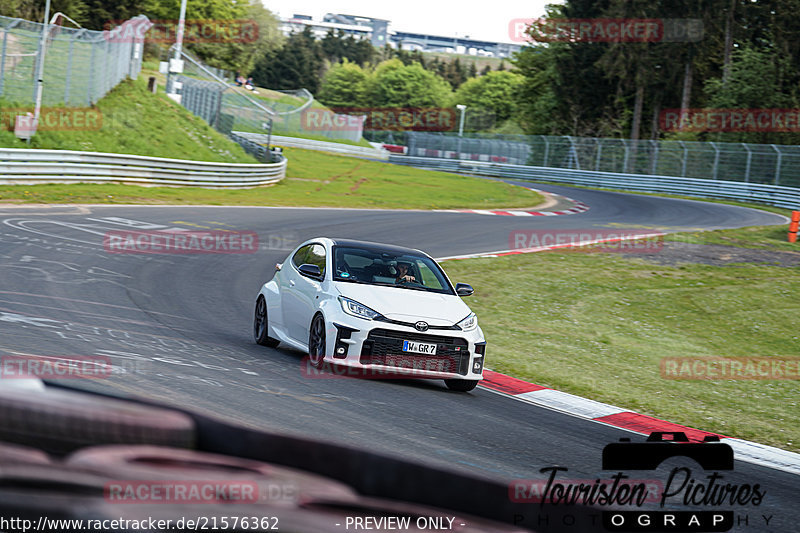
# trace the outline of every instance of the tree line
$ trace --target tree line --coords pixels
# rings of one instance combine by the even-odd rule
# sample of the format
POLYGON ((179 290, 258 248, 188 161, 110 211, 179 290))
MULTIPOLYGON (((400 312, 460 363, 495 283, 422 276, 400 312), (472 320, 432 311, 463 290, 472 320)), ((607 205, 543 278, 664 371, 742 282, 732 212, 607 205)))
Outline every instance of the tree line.
MULTIPOLYGON (((468 79, 476 77, 480 75, 474 61, 466 62, 457 57, 448 61, 435 57, 431 58, 416 50, 410 51, 392 48, 389 44, 381 48, 375 48, 369 41, 346 34, 340 30, 335 31, 331 30, 321 39, 316 38, 309 27, 305 27, 302 31, 291 34, 280 48, 275 49, 264 56, 256 66, 252 74, 255 81, 264 86, 279 89, 293 89, 304 87, 314 93, 321 87, 326 74, 331 67, 345 61, 359 65, 368 70, 373 69, 382 62, 395 59, 407 66, 417 63, 425 70, 435 73, 449 84, 452 90, 456 90, 468 79)), ((488 65, 480 72, 482 76, 492 69, 488 65)), ((497 70, 505 70, 505 66, 502 62, 497 70)))
POLYGON ((269 52, 256 64, 252 74, 255 83, 260 86, 283 90, 303 87, 314 93, 319 101, 331 107, 453 107, 459 103, 473 108, 467 129, 481 129, 509 121, 514 111, 513 97, 522 80, 520 75, 507 71, 502 61, 495 72, 487 65, 480 73, 473 62, 466 62, 457 57, 449 60, 429 56, 418 51, 409 51, 390 47, 374 48, 369 41, 331 31, 322 39, 316 39, 309 27, 302 31, 291 34, 281 47, 269 52))
MULTIPOLYGON (((669 110, 712 109, 797 109, 800 105, 800 18, 800 0, 565 0, 563 4, 547 6, 546 20, 578 19, 692 21, 702 24, 701 38, 634 42, 586 42, 576 38, 532 43, 515 55, 508 70, 503 62, 495 72, 485 68, 479 72, 474 63, 464 58, 445 59, 420 52, 373 47, 368 41, 333 31, 317 40, 309 28, 286 37, 280 33, 278 19, 257 0, 188 0, 187 18, 198 20, 256 20, 259 38, 253 42, 193 43, 186 46, 211 65, 251 75, 258 85, 275 89, 305 88, 331 106, 444 106, 467 105, 473 113, 482 109, 496 117, 495 130, 539 134, 614 137, 620 138, 735 141, 793 144, 800 140, 800 134, 768 127, 755 131, 722 132, 664 128, 664 115, 669 110)), ((52 12, 62 11, 89 29, 103 29, 109 21, 123 20, 142 13, 155 20, 178 20, 180 0, 53 0, 52 12)), ((0 14, 40 21, 44 3, 37 0, 0 0, 0 14)), ((528 34, 542 36, 538 22, 528 34)))
POLYGON ((692 19, 702 24, 702 38, 671 42, 582 42, 578 40, 535 44, 524 48, 515 58, 514 67, 524 78, 518 98, 520 124, 526 133, 652 139, 698 140, 795 144, 800 138, 797 133, 769 131, 721 131, 663 130, 665 110, 716 109, 798 109, 798 98, 800 37, 799 0, 602 0, 566 0, 563 5, 549 5, 547 17, 551 19, 652 19, 668 21, 692 19))

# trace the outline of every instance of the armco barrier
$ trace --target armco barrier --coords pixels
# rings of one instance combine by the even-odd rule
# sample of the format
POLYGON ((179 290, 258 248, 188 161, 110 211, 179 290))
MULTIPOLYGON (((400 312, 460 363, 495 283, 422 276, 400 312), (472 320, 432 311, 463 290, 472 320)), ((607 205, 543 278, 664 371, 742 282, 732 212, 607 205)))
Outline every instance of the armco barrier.
POLYGON ((668 193, 718 199, 728 199, 763 203, 784 208, 797 209, 800 205, 800 189, 773 185, 718 180, 604 172, 494 163, 488 162, 403 156, 390 154, 389 161, 393 163, 431 169, 523 180, 548 181, 591 187, 619 189, 637 192, 668 193))
MULTIPOLYGON (((352 156, 383 160, 388 160, 388 152, 370 147, 352 145, 341 143, 315 140, 295 137, 272 135, 270 142, 275 145, 308 149, 320 151, 338 153, 352 156)), ((268 143, 268 135, 264 134, 236 131, 232 133, 257 143, 264 144, 268 143)))
POLYGON ((280 162, 265 164, 241 164, 194 161, 122 154, 56 150, 0 149, 0 184, 28 184, 89 182, 96 183, 121 182, 141 184, 225 188, 245 188, 276 183, 285 177, 287 160, 283 158, 280 162))

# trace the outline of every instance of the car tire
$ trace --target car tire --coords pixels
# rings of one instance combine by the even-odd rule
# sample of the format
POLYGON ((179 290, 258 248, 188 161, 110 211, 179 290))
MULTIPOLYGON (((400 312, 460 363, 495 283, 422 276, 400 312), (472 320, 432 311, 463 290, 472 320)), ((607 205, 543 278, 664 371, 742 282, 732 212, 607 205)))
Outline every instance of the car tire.
POLYGON ((324 317, 318 313, 312 321, 309 331, 309 341, 308 345, 309 351, 309 361, 312 367, 319 368, 323 367, 326 346, 325 325, 324 317))
POLYGON ((254 337, 257 344, 273 348, 277 347, 280 341, 268 336, 268 323, 267 308, 265 299, 263 296, 259 296, 257 300, 254 315, 254 337))
POLYGON ((478 384, 479 380, 477 380, 446 379, 444 381, 448 389, 453 391, 462 392, 468 392, 473 390, 478 384))

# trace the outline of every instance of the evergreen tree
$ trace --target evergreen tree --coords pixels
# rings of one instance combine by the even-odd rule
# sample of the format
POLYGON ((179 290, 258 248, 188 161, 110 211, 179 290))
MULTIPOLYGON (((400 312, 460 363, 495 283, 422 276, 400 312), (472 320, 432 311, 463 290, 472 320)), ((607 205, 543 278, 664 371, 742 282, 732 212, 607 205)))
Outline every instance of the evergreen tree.
POLYGON ((291 34, 285 43, 279 50, 266 54, 255 66, 252 75, 256 84, 260 86, 281 90, 304 88, 315 94, 318 90, 324 62, 324 55, 321 45, 313 36, 311 28, 307 26, 302 32, 291 34))

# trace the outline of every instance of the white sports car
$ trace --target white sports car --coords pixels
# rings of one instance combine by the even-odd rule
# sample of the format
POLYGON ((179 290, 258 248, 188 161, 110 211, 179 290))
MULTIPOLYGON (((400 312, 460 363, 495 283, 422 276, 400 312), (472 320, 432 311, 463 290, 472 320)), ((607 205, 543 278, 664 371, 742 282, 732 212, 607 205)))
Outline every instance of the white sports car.
POLYGON ((365 375, 387 372, 398 375, 444 379, 448 388, 459 391, 471 391, 482 378, 486 343, 476 317, 461 299, 473 293, 472 287, 461 282, 453 286, 441 268, 430 256, 418 250, 375 243, 319 237, 306 241, 293 251, 284 262, 277 264, 274 277, 260 288, 255 307, 254 334, 257 343, 275 348, 280 342, 309 353, 309 363, 318 369, 326 363, 358 368, 365 375))

